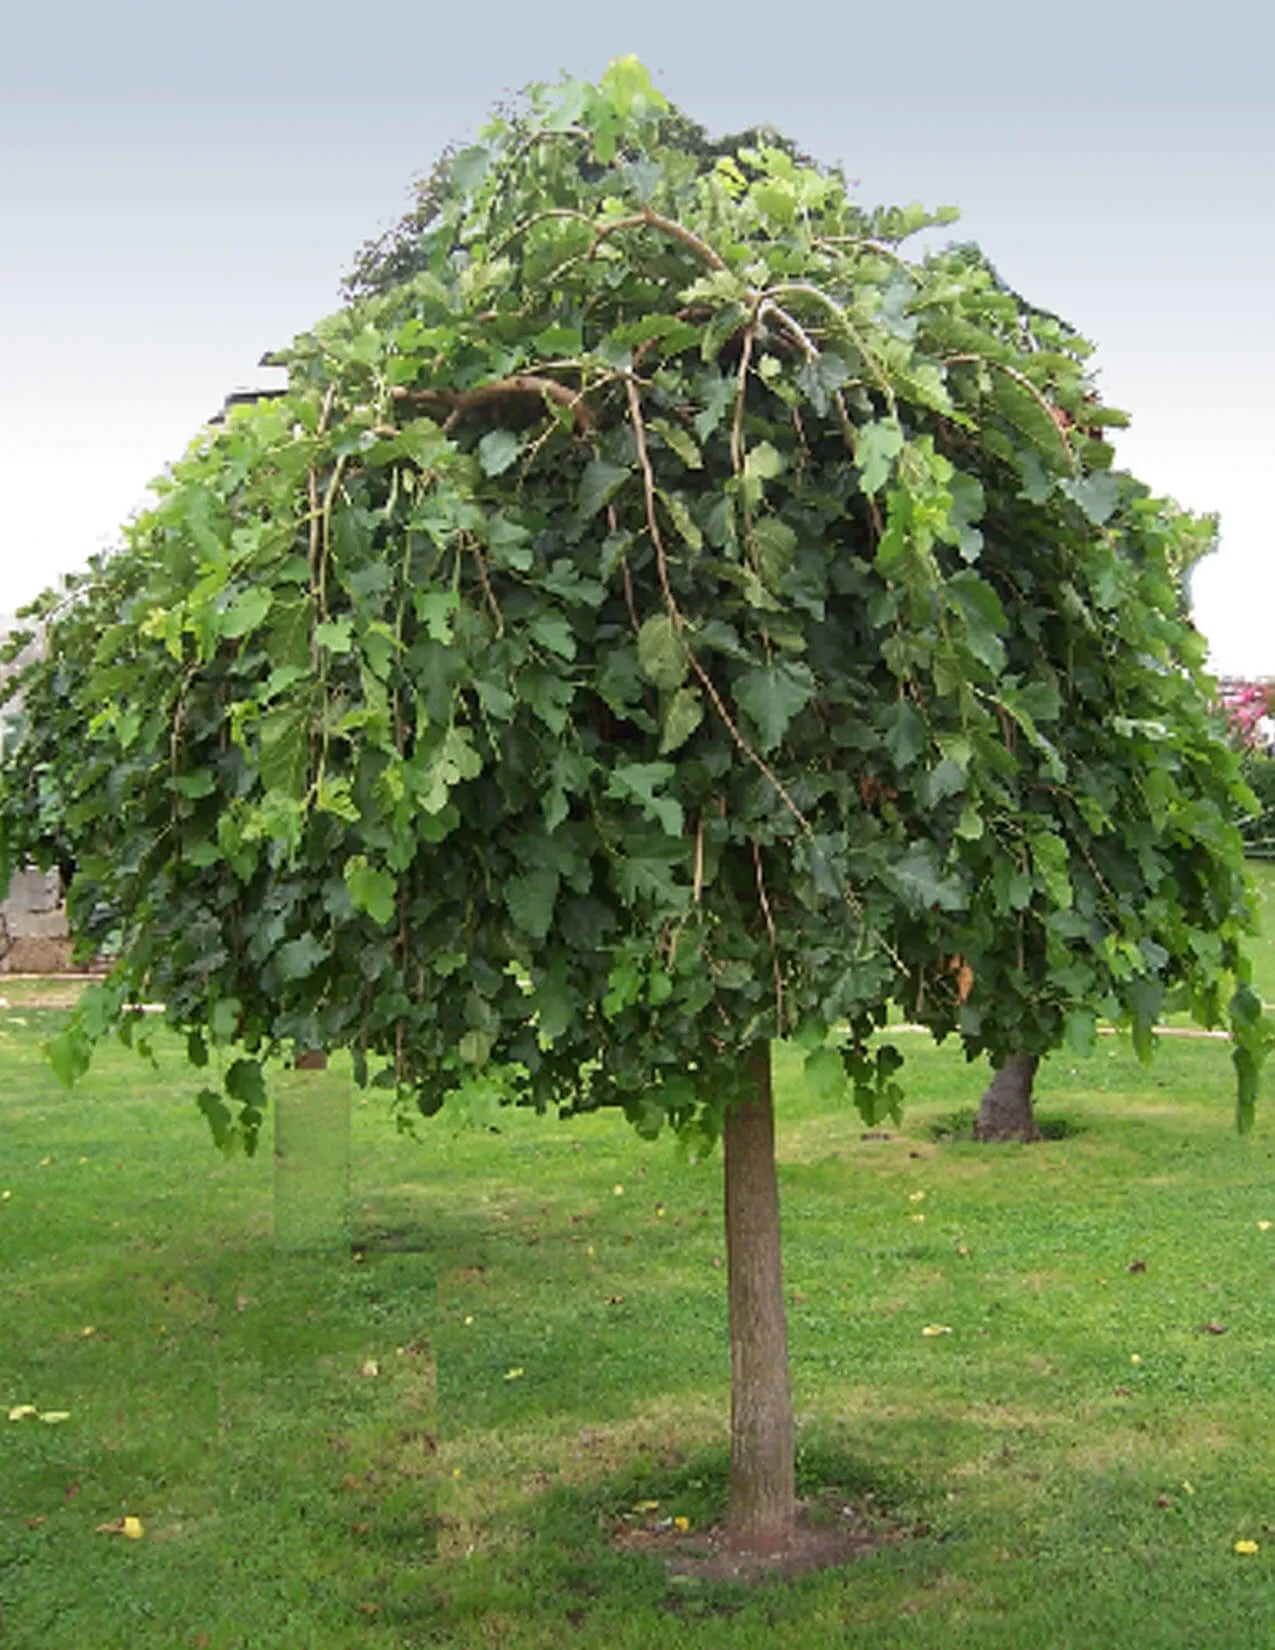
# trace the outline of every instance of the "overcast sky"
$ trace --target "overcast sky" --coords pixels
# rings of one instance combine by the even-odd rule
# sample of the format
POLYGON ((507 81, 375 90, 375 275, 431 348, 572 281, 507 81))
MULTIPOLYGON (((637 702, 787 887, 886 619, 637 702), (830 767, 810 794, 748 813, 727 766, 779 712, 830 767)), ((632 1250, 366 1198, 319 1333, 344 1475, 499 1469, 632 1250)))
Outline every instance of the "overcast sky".
POLYGON ((842 161, 865 205, 916 199, 961 207, 960 238, 976 238, 1011 284, 1094 338, 1105 397, 1135 417, 1118 448, 1121 463, 1189 507, 1221 512, 1222 548, 1195 578, 1197 615, 1219 672, 1275 675, 1275 541, 1266 494, 1275 490, 1275 14, 1267 7, 1083 0, 1061 8, 987 0, 880 5, 651 0, 629 9, 561 0, 438 7, 425 0, 218 0, 66 0, 8 20, 0 76, 0 613, 10 611, 105 544, 232 386, 272 382, 256 361, 337 305, 339 281, 359 244, 390 224, 408 203, 408 185, 449 139, 471 137, 494 101, 563 69, 595 79, 612 55, 638 52, 666 93, 714 131, 771 121, 824 161, 842 161))

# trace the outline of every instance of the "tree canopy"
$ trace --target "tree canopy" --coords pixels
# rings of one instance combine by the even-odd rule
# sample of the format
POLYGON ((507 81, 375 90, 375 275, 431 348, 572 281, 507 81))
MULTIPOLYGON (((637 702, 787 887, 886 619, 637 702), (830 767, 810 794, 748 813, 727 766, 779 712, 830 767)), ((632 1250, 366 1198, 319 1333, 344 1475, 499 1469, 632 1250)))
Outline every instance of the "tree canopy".
POLYGON ((906 239, 954 214, 857 207, 843 182, 764 130, 735 146, 708 143, 628 59, 600 81, 541 88, 449 161, 387 254, 364 253, 352 302, 284 350, 290 389, 198 435, 118 551, 31 615, 49 628, 48 654, 22 677, 26 721, 5 766, 4 849, 75 862, 72 911, 84 943, 118 953, 113 975, 54 1050, 67 1073, 143 993, 161 997, 199 1062, 211 1045, 242 1045, 204 1105, 221 1137, 260 1121, 259 1056, 275 1048, 345 1046, 428 1112, 461 1085, 543 1105, 622 1104, 641 1129, 713 1127, 740 1050, 774 1034, 800 1037, 829 1081, 848 1068, 865 1109, 895 1100, 893 1051, 866 1047, 891 1004, 994 1055, 1089 1039, 1098 1012, 1130 1022, 1141 1047, 1170 992, 1211 1023, 1230 1009, 1246 1111, 1262 1042, 1238 942, 1250 919, 1233 812, 1243 784, 1208 712, 1203 643, 1179 610, 1178 577, 1212 532, 1115 468, 1083 338, 1008 289, 978 249, 959 244, 908 259, 906 239))
POLYGON ((599 81, 538 88, 434 174, 404 226, 361 256, 347 305, 281 352, 289 389, 199 433, 116 552, 29 612, 48 645, 15 680, 24 702, 0 783, 0 871, 26 855, 72 868, 71 917, 84 945, 117 958, 49 1051, 69 1081, 103 1034, 137 1032, 142 998, 159 999, 197 1066, 220 1066, 199 1101, 221 1143, 256 1141, 268 1056, 349 1047, 357 1076, 430 1113, 450 1096, 578 1110, 617 1104, 646 1136, 670 1124, 696 1145, 725 1131, 739 1528, 760 1540, 792 1529, 792 1464, 767 1045, 781 1035, 805 1048, 810 1081, 852 1093, 867 1117, 899 1103, 898 1050, 878 1035, 893 1007, 997 1061, 1092 1039, 1098 1014, 1128 1024, 1143 1054, 1167 1005, 1232 1026, 1241 1122, 1250 1115, 1267 1032, 1240 945, 1252 917, 1234 811, 1251 800, 1210 709, 1203 643, 1183 611, 1182 578, 1214 533, 1116 468, 1085 339, 1010 289, 977 247, 958 243, 908 257, 909 237, 953 221, 951 211, 859 208, 842 180, 766 129, 713 144, 622 58, 599 81))

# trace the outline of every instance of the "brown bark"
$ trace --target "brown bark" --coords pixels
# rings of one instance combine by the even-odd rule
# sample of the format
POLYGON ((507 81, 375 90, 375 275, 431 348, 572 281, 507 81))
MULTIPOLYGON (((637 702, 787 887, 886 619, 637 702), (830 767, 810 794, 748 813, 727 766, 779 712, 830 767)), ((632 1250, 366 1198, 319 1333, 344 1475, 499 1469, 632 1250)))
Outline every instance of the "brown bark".
POLYGON ((974 1130, 975 1139, 987 1142, 1021 1141, 1028 1143, 1042 1138, 1034 1117, 1032 1098, 1034 1079, 1039 1063, 1039 1057, 1019 1053, 1009 1055, 997 1070, 982 1098, 974 1130))
POLYGON ((792 1542, 796 1527, 794 1425, 783 1292, 778 1190, 774 1150, 774 1122, 769 1043, 758 1043, 747 1057, 751 1086, 747 1096, 727 1109, 724 1131, 725 1201, 732 1386, 731 1457, 727 1517, 728 1532, 739 1545, 759 1550, 780 1550, 792 1542))

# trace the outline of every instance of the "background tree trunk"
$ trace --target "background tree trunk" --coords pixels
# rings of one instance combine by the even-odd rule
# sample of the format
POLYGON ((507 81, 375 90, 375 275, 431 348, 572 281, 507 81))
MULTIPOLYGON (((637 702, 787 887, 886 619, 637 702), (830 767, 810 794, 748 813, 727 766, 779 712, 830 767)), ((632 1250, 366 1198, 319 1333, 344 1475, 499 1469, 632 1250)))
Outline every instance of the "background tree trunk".
POLYGON ((759 1043, 747 1056, 751 1087, 746 1099, 728 1108, 724 1126, 725 1203, 732 1384, 731 1457, 727 1521, 729 1533, 741 1546, 773 1551, 789 1544, 795 1533, 796 1512, 793 1413, 783 1292, 779 1208, 774 1146, 774 1124, 769 1043, 759 1043))
POLYGON ((1036 1141, 1042 1137, 1034 1117, 1032 1098, 1034 1080, 1040 1057, 1018 1053, 1009 1055, 995 1073, 982 1098, 974 1130, 975 1138, 981 1141, 1036 1141))

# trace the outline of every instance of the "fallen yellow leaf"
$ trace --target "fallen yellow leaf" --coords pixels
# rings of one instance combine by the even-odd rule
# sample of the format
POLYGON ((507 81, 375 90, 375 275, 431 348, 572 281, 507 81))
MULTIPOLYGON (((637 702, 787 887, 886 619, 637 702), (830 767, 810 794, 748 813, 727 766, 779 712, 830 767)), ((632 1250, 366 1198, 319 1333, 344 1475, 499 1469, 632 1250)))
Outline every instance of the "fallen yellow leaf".
POLYGON ((1133 1366, 1140 1366, 1142 1362, 1142 1358, 1139 1354, 1135 1353, 1130 1355, 1130 1361, 1133 1366))
POLYGON ((8 1413, 8 1420, 13 1421, 19 1421, 28 1417, 37 1415, 36 1405, 22 1404, 11 1408, 8 1413))
POLYGON ((11 1190, 7 1189, 2 1190, 4 1191, 0 1191, 0 1201, 8 1201, 11 1197, 11 1190))
POLYGON ((1259 1545, 1255 1540, 1243 1539, 1235 1542, 1234 1550, 1238 1555, 1249 1556, 1256 1554, 1259 1550, 1259 1545))
POLYGON ((1189 1481, 1183 1481, 1182 1486, 1182 1490, 1189 1495, 1194 1496, 1196 1492, 1193 1484, 1189 1481))
POLYGON ((615 1196, 621 1196, 624 1192, 624 1187, 621 1183, 616 1183, 613 1188, 613 1192, 615 1196))
POLYGON ((926 1219, 925 1215, 922 1213, 915 1213, 910 1216, 910 1220, 914 1223, 924 1223, 926 1219))
POLYGON ((684 1515, 680 1515, 675 1517, 673 1521, 675 1530, 684 1533, 688 1531, 690 1526, 690 1521, 688 1517, 684 1515))
POLYGON ((634 1504, 633 1511, 640 1513, 647 1513, 655 1511, 659 1509, 660 1503, 658 1500, 645 1500, 634 1504))
POLYGON ((924 1337, 934 1337, 951 1334, 953 1332, 950 1326, 935 1324, 929 1324, 924 1327, 921 1332, 924 1337))
POLYGON ((1258 1221, 1257 1224, 1259 1231, 1265 1232, 1271 1229, 1273 1223, 1269 1220, 1264 1219, 1258 1221))
POLYGON ((520 1366, 516 1366, 507 1371, 504 1378, 507 1382, 522 1378, 525 1372, 524 1368, 520 1366))
POLYGON ((918 1190, 909 1194, 909 1202, 918 1203, 925 1199, 926 1195, 925 1190, 918 1190))
POLYGON ((95 1533, 122 1535, 131 1540, 141 1539, 144 1533, 144 1528, 140 1519, 132 1515, 125 1515, 95 1527, 95 1533))
POLYGON ((362 1377, 373 1378, 379 1375, 380 1371, 380 1367, 379 1362, 375 1359, 368 1359, 363 1364, 361 1370, 362 1377))
POLYGON ((81 1332, 82 1337, 87 1338, 94 1336, 96 1332, 95 1326, 90 1325, 84 1327, 81 1332))
POLYGON ((38 1419, 47 1424, 58 1424, 70 1418, 70 1412, 60 1411, 55 1411, 51 1412, 41 1412, 38 1419))

